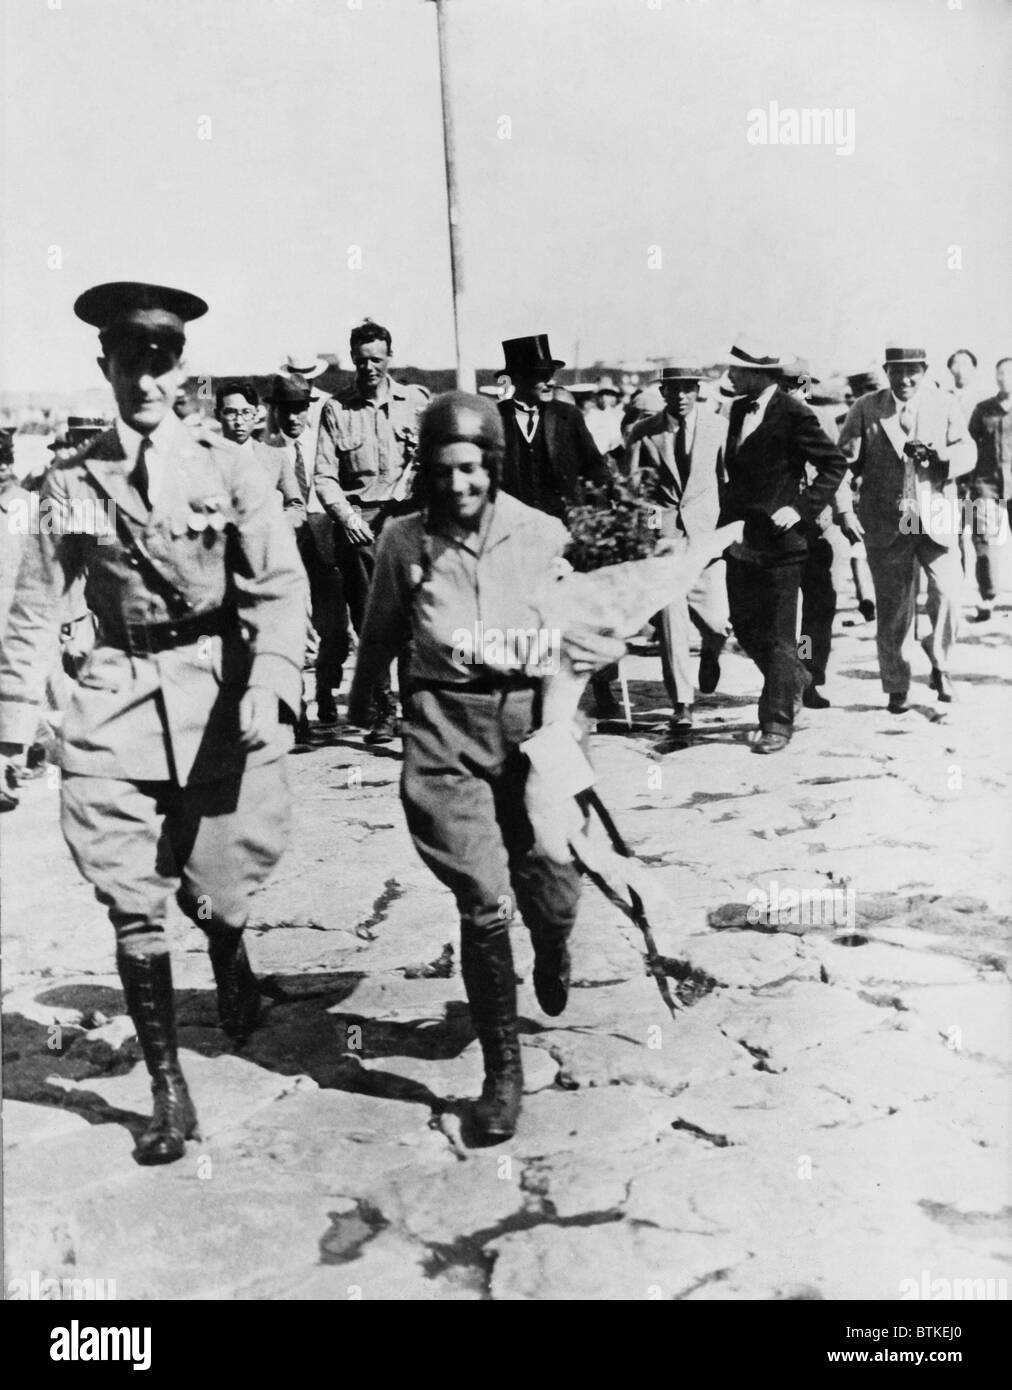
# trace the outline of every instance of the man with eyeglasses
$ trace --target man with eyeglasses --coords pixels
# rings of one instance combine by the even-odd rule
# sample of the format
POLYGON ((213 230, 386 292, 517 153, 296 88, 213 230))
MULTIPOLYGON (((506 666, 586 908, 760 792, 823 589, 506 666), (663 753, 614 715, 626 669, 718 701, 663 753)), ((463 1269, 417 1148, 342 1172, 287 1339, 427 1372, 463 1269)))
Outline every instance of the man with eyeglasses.
POLYGON ((224 378, 218 384, 215 395, 217 416, 225 439, 238 446, 242 454, 258 463, 265 471, 280 497, 291 526, 298 528, 305 521, 305 507, 291 462, 285 449, 260 441, 254 437, 254 431, 261 415, 259 394, 251 380, 244 378, 224 378))
POLYGON ((251 894, 266 878, 286 846, 290 814, 284 755, 299 707, 308 589, 294 540, 263 469, 245 463, 236 445, 189 431, 174 413, 187 322, 205 314, 207 303, 190 293, 155 285, 119 282, 88 289, 75 303, 76 316, 100 330, 100 369, 114 392, 118 413, 114 425, 48 471, 41 494, 48 513, 64 521, 29 537, 0 651, 0 762, 16 756, 33 731, 45 679, 56 652, 64 592, 84 577, 99 631, 68 705, 62 733, 61 822, 72 856, 110 916, 127 1007, 152 1081, 155 1116, 137 1142, 137 1161, 155 1165, 180 1159, 198 1121, 178 1060, 171 966, 164 926, 171 897, 207 936, 222 1029, 238 1042, 256 1026, 262 1001, 242 940, 251 894), (112 530, 87 524, 101 513, 112 530))

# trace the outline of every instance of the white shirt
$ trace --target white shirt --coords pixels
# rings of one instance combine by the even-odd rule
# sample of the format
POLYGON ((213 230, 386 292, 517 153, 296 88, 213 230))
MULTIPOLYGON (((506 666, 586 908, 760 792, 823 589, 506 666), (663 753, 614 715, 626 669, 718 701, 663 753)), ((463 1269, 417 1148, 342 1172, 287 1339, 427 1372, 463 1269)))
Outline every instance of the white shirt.
POLYGON ((916 438, 917 410, 919 399, 919 391, 907 401, 901 401, 895 394, 891 392, 898 420, 902 420, 903 412, 907 412, 910 427, 909 432, 909 438, 916 438))
POLYGON ((280 437, 294 470, 296 461, 296 443, 298 443, 302 453, 303 465, 309 486, 308 497, 306 501, 306 511, 312 513, 321 513, 325 510, 317 497, 314 481, 315 444, 310 441, 310 431, 307 427, 299 437, 297 441, 281 433, 280 437))
POLYGON ((185 429, 170 410, 153 432, 149 436, 144 436, 129 426, 120 418, 116 418, 115 427, 126 458, 128 476, 134 470, 143 438, 148 437, 151 445, 146 454, 146 462, 148 474, 148 497, 153 511, 156 506, 164 484, 165 470, 174 446, 178 444, 178 432, 185 429))
POLYGON ((775 381, 761 393, 754 404, 759 408, 753 409, 747 408, 742 420, 738 441, 739 446, 757 429, 763 418, 770 402, 778 387, 775 381))
POLYGON ((600 453, 605 454, 622 447, 621 426, 621 416, 617 410, 609 407, 602 409, 596 407, 585 415, 585 419, 588 429, 600 453))
POLYGON ((529 406, 513 397, 513 403, 516 410, 516 417, 518 425, 528 443, 533 442, 539 419, 540 407, 536 405, 529 406))

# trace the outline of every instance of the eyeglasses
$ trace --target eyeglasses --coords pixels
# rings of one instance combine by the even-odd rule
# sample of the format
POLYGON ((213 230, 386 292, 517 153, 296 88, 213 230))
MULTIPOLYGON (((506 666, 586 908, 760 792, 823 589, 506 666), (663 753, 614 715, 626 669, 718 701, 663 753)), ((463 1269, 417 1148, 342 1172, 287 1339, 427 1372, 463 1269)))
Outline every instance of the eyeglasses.
POLYGON ((256 417, 257 411, 252 408, 237 409, 231 408, 226 408, 221 411, 222 418, 227 419, 252 419, 256 417))

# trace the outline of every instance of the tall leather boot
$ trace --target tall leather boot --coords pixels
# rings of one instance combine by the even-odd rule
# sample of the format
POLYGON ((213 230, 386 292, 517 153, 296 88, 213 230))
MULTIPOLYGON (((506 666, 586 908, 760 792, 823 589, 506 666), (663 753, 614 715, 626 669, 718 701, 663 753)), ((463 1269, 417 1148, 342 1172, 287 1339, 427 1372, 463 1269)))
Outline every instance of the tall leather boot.
POLYGON ((117 964, 125 995, 127 1008, 135 1027, 146 1065, 152 1080, 154 1111, 152 1122, 137 1141, 136 1156, 139 1163, 152 1165, 176 1161, 184 1155, 186 1138, 199 1138, 197 1116, 178 1062, 170 955, 134 956, 119 952, 117 964))
POLYGON ((507 924, 497 923, 480 930, 462 923, 461 967, 472 1018, 483 1051, 485 1078, 482 1093, 473 1110, 475 1128, 480 1138, 493 1142, 511 1137, 515 1132, 521 1108, 523 1079, 516 1013, 516 984, 507 924))
POLYGON ((247 955, 241 930, 212 923, 207 929, 209 956, 217 988, 219 1020, 223 1031, 234 1040, 242 1042, 254 1030, 260 1018, 262 1005, 258 984, 247 955))

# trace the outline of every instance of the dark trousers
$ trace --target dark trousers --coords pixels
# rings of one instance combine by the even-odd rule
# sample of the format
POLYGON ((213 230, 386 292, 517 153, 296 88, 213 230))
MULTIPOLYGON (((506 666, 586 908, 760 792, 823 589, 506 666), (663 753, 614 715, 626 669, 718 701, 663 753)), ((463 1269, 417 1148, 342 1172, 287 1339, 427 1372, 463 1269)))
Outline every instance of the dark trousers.
POLYGON ((348 611, 341 574, 338 568, 333 521, 324 513, 310 513, 297 534, 298 547, 309 581, 313 625, 319 637, 319 648, 316 660, 316 687, 318 696, 328 696, 340 686, 345 662, 349 654, 348 611))
POLYGON ((987 508, 978 499, 971 521, 973 550, 975 554, 975 577, 981 599, 987 605, 995 599, 1000 579, 999 568, 1001 549, 1007 542, 1012 521, 1012 500, 1005 502, 997 500, 988 503, 987 508), (1007 518, 1001 515, 1002 511, 1007 511, 1007 518))
MULTIPOLYGON (((361 635, 376 559, 376 540, 386 516, 383 510, 369 511, 363 508, 363 516, 375 533, 373 541, 365 544, 357 544, 351 541, 340 522, 335 524, 335 538, 338 568, 342 579, 347 609, 356 633, 361 635)), ((390 673, 387 669, 377 680, 372 693, 374 704, 382 704, 388 699, 391 685, 390 673)))
POLYGON ((739 643, 764 676, 764 683, 758 706, 759 725, 763 732, 791 733, 793 729, 795 699, 811 680, 797 654, 797 614, 803 557, 793 563, 767 567, 729 558, 727 562, 727 582, 731 621, 739 643))
POLYGON ((800 582, 802 601, 801 636, 802 644, 801 657, 812 677, 813 684, 819 686, 825 683, 832 638, 832 627, 836 611, 837 597, 833 579, 834 554, 832 544, 822 533, 809 539, 809 554, 802 566, 800 582))
POLYGON ((576 919, 581 878, 575 864, 558 865, 538 851, 523 801, 529 764, 517 745, 534 730, 534 690, 481 694, 418 690, 406 702, 403 730, 404 754, 400 792, 413 842, 422 860, 455 897, 465 937, 497 932, 518 907, 531 934, 567 935, 576 919))

